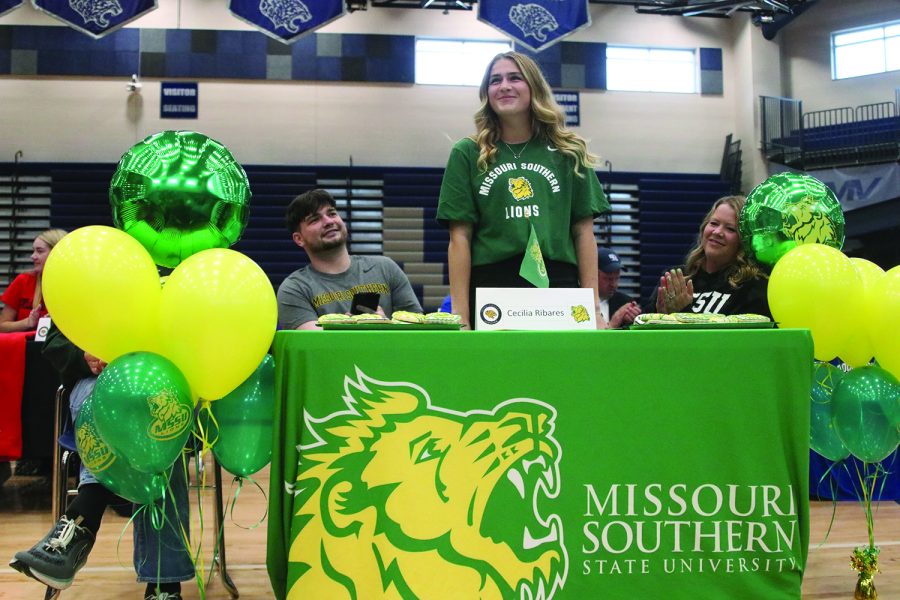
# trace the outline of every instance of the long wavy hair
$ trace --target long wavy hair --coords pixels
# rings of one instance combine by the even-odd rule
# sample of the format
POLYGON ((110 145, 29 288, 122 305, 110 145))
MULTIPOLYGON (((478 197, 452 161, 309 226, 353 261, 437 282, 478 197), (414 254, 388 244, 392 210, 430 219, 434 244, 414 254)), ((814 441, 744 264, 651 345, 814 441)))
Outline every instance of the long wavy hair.
MULTIPOLYGON (((717 208, 725 203, 735 211, 735 215, 739 218, 745 203, 745 197, 741 195, 732 195, 720 198, 715 202, 702 221, 694 248, 687 254, 685 262, 685 275, 690 277, 696 274, 705 262, 705 251, 703 245, 703 233, 705 228, 711 220, 717 208)), ((739 243, 739 248, 734 260, 725 270, 728 282, 735 289, 747 282, 754 279, 767 277, 756 262, 745 253, 743 245, 739 243)))
MULTIPOLYGON (((47 229, 36 236, 36 239, 40 239, 48 245, 51 250, 68 232, 62 229, 47 229)), ((42 272, 37 277, 34 294, 32 302, 32 308, 40 306, 42 302, 42 272)))
POLYGON ((481 105, 474 117, 476 132, 471 138, 479 146, 478 168, 484 171, 496 160, 497 144, 500 140, 501 126, 499 118, 490 105, 488 94, 491 71, 496 62, 503 59, 512 60, 518 67, 530 89, 531 101, 531 126, 532 136, 544 139, 564 154, 572 158, 575 165, 575 173, 581 177, 580 168, 591 169, 598 158, 588 151, 585 140, 575 133, 565 128, 565 114, 554 99, 551 88, 547 83, 538 65, 530 58, 517 52, 510 51, 496 55, 487 66, 479 90, 481 105))

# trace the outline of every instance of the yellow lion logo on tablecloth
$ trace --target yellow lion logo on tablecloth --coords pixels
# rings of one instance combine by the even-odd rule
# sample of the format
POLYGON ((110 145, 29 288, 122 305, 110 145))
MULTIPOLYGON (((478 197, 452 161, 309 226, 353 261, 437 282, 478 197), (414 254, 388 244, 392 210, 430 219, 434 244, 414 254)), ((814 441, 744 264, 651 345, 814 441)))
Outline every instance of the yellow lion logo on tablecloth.
POLYGON ((555 409, 541 402, 527 399, 506 400, 490 410, 459 412, 432 405, 428 392, 411 383, 375 381, 357 369, 356 380, 345 378, 345 410, 319 419, 306 415, 304 438, 315 440, 301 445, 296 482, 286 482, 287 493, 294 495, 294 531, 300 530, 289 548, 288 598, 326 598, 333 600, 356 598, 501 599, 551 599, 565 581, 569 564, 559 515, 540 516, 559 494, 561 448, 554 437, 555 409))

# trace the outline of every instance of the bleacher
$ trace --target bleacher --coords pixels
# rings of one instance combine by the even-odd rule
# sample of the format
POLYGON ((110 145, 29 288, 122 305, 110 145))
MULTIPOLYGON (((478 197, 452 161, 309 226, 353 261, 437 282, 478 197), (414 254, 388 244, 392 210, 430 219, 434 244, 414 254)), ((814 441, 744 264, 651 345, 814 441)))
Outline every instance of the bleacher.
MULTIPOLYGON (((381 254, 391 257, 405 270, 425 310, 435 310, 449 292, 447 261, 448 232, 435 219, 443 168, 433 168, 245 165, 252 191, 249 221, 240 241, 233 247, 259 264, 276 288, 289 273, 308 263, 305 253, 295 246, 284 226, 284 209, 295 195, 319 186, 329 190, 335 197, 350 232, 351 251, 356 254, 381 254)), ((715 199, 728 193, 728 184, 717 175, 599 172, 601 180, 612 193, 614 215, 595 226, 600 242, 614 247, 626 262, 623 290, 646 299, 663 270, 682 263, 684 255, 694 241, 701 218, 715 199)), ((70 230, 93 224, 112 225, 107 189, 116 164, 28 164, 27 173, 43 173, 49 187, 49 223, 70 230)), ((11 164, 1 164, 0 174, 11 172, 11 164)))
POLYGON ((640 243, 641 263, 640 298, 646 301, 665 270, 684 263, 685 256, 696 240, 701 221, 716 199, 729 194, 729 183, 714 175, 658 175, 638 180, 640 219, 640 243))
POLYGON ((443 169, 435 168, 398 169, 387 170, 384 175, 384 254, 399 263, 404 269, 426 310, 436 310, 449 292, 449 283, 446 258, 449 239, 448 232, 435 221, 443 169))
POLYGON ((801 101, 785 98, 761 97, 763 150, 770 161, 805 170, 892 162, 900 159, 900 116, 896 102, 882 102, 852 107, 843 107, 803 113, 801 101))

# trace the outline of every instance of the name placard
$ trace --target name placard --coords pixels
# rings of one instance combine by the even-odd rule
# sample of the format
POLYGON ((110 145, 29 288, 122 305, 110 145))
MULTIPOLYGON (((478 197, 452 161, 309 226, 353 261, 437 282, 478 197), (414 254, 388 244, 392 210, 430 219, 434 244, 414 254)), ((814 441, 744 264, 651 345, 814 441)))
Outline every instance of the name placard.
POLYGON ((34 341, 45 341, 51 325, 51 320, 50 316, 46 316, 39 319, 36 331, 34 341))
POLYGON ((596 329, 596 320, 592 290, 587 288, 476 288, 475 330, 561 330, 596 329))

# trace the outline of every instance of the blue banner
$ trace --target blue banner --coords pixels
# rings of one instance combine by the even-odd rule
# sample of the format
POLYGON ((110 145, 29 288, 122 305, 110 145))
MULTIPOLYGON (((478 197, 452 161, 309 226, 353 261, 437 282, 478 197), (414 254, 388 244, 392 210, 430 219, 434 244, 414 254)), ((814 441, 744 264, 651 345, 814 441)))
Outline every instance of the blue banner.
MULTIPOLYGON (((862 166, 851 166, 803 171, 799 171, 817 179, 833 190, 844 212, 890 200, 897 198, 900 187, 900 163, 885 163, 862 166)), ((769 174, 796 170, 770 162, 769 174)))
POLYGON ((492 26, 513 39, 517 43, 535 52, 544 50, 574 32, 591 24, 588 0, 480 0, 478 4, 478 19, 492 26))
POLYGON ((344 14, 345 10, 344 0, 230 0, 229 9, 232 14, 268 35, 285 43, 292 43, 304 35, 331 22, 344 14))
POLYGON ((32 0, 33 7, 65 23, 71 27, 96 39, 100 38, 116 30, 130 22, 157 8, 157 0, 32 0))
POLYGON ((1 16, 14 9, 22 5, 25 0, 0 0, 0 16, 1 16))

